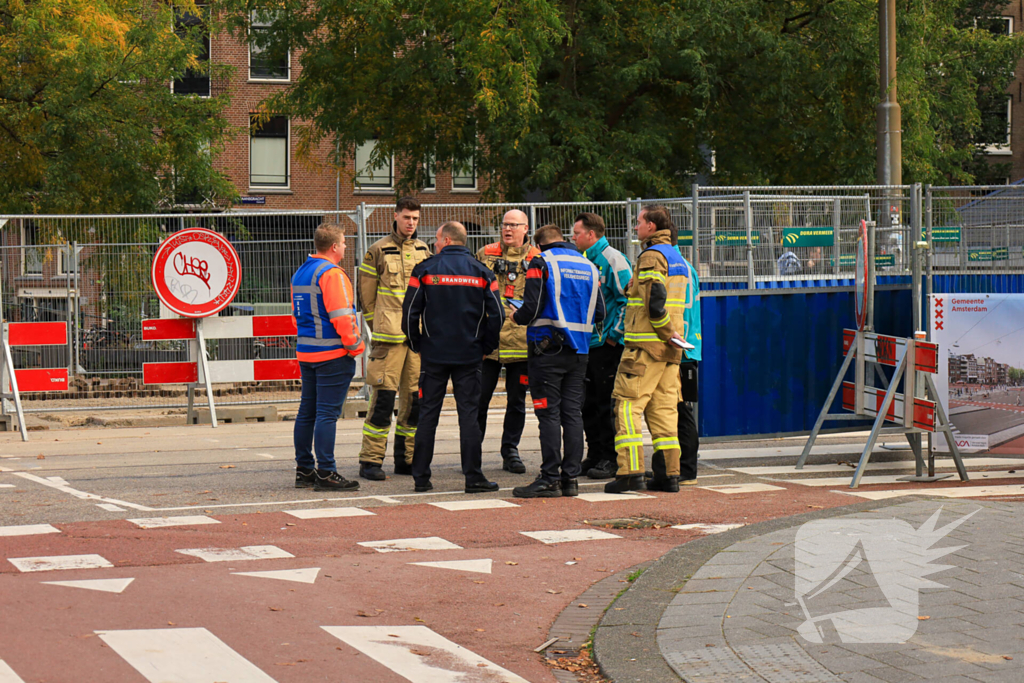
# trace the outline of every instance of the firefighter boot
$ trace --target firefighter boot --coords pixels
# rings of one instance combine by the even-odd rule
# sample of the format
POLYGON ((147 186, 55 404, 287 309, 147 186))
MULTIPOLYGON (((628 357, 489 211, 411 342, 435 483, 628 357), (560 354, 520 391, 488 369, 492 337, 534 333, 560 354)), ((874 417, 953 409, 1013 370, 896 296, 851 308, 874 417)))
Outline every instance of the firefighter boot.
POLYGON ((666 463, 664 451, 654 451, 651 461, 653 476, 646 484, 647 491, 679 492, 679 487, 678 476, 668 476, 666 469, 666 463))

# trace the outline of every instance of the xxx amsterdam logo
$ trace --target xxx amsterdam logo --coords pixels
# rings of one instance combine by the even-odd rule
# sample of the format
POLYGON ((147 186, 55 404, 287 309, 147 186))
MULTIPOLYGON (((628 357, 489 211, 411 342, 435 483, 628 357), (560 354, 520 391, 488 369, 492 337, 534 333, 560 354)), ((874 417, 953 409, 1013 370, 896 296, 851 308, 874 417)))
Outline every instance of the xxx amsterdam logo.
POLYGON ((806 619, 797 630, 806 641, 814 643, 825 643, 824 623, 830 621, 843 643, 904 643, 916 632, 919 621, 919 591, 923 588, 945 587, 923 577, 951 568, 947 565, 934 565, 930 562, 967 546, 935 548, 931 547, 975 514, 977 510, 936 530, 941 507, 916 530, 906 521, 894 519, 835 519, 817 520, 804 524, 797 533, 795 549, 795 595, 806 619), (872 577, 879 590, 879 600, 872 606, 831 611, 819 616, 812 616, 812 599, 829 609, 837 607, 855 607, 853 595, 863 595, 859 589, 871 584, 872 577), (818 597, 849 576, 855 590, 848 594, 837 588, 831 599, 818 597))

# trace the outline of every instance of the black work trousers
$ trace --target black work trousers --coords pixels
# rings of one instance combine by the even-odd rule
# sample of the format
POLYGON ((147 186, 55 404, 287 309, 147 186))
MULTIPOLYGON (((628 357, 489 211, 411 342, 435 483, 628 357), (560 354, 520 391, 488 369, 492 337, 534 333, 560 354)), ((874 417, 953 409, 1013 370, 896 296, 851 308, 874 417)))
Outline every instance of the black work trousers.
POLYGON ((615 425, 612 394, 615 378, 622 353, 623 346, 604 344, 598 347, 591 347, 587 364, 585 384, 585 396, 583 404, 583 422, 587 446, 587 458, 595 464, 604 461, 617 462, 617 454, 614 447, 615 433, 615 425))
POLYGON ((450 377, 457 408, 460 433, 460 447, 463 473, 468 483, 474 483, 484 479, 481 469, 481 442, 477 420, 480 392, 480 364, 451 365, 432 363, 423 359, 419 383, 420 397, 419 422, 415 441, 411 472, 417 485, 428 483, 431 476, 430 466, 433 457, 436 429, 450 377))
MULTIPOLYGON (((681 452, 680 459, 680 481, 696 479, 697 475, 699 439, 694 407, 695 403, 689 400, 685 400, 677 405, 678 417, 677 429, 681 452)), ((696 361, 682 361, 680 368, 683 383, 685 387, 687 380, 686 376, 691 370, 694 374, 693 386, 696 384, 696 361)))
POLYGON ((587 354, 578 354, 566 344, 560 352, 547 355, 530 353, 528 360, 530 388, 535 413, 538 419, 542 461, 540 479, 550 483, 561 480, 574 479, 579 476, 583 452, 583 434, 582 405, 586 370, 588 359, 587 354))
MULTIPOLYGON (((517 449, 522 435, 525 423, 525 397, 528 386, 527 373, 527 360, 504 364, 506 376, 505 383, 507 401, 502 432, 500 452, 503 457, 512 449, 517 449)), ((478 417, 481 440, 485 437, 487 420, 488 407, 498 382, 502 364, 497 360, 485 359, 482 366, 480 407, 478 417)))

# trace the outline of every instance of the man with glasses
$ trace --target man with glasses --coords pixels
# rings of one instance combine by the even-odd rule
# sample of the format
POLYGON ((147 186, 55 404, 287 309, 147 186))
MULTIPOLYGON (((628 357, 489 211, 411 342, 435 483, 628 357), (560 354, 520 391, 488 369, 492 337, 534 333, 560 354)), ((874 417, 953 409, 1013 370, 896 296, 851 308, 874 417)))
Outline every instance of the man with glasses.
MULTIPOLYGON (((525 423, 525 394, 528 387, 526 327, 513 322, 511 309, 507 309, 505 321, 501 330, 499 347, 483 361, 481 383, 481 400, 478 419, 482 439, 485 435, 488 407, 499 378, 501 367, 505 367, 505 381, 507 401, 500 450, 504 470, 519 474, 527 472, 518 452, 518 446, 525 423)), ((522 300, 529 263, 541 251, 527 241, 528 219, 524 211, 512 210, 504 214, 499 241, 485 246, 475 255, 496 277, 499 295, 503 301, 522 300)))

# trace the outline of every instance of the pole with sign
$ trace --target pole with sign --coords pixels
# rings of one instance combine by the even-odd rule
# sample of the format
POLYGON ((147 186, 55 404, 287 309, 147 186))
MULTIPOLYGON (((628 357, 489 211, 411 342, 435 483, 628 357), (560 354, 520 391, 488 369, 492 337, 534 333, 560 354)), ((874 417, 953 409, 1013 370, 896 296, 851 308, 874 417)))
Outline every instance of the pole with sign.
POLYGON ((212 391, 208 356, 203 329, 203 319, 216 315, 228 306, 237 294, 241 281, 241 268, 238 254, 228 240, 218 233, 203 228, 191 228, 175 233, 162 242, 153 259, 151 274, 154 289, 165 306, 182 317, 195 319, 195 339, 188 342, 190 361, 199 362, 197 382, 189 385, 188 394, 189 409, 188 423, 192 423, 191 411, 195 386, 200 383, 205 388, 212 426, 218 426, 212 391))

